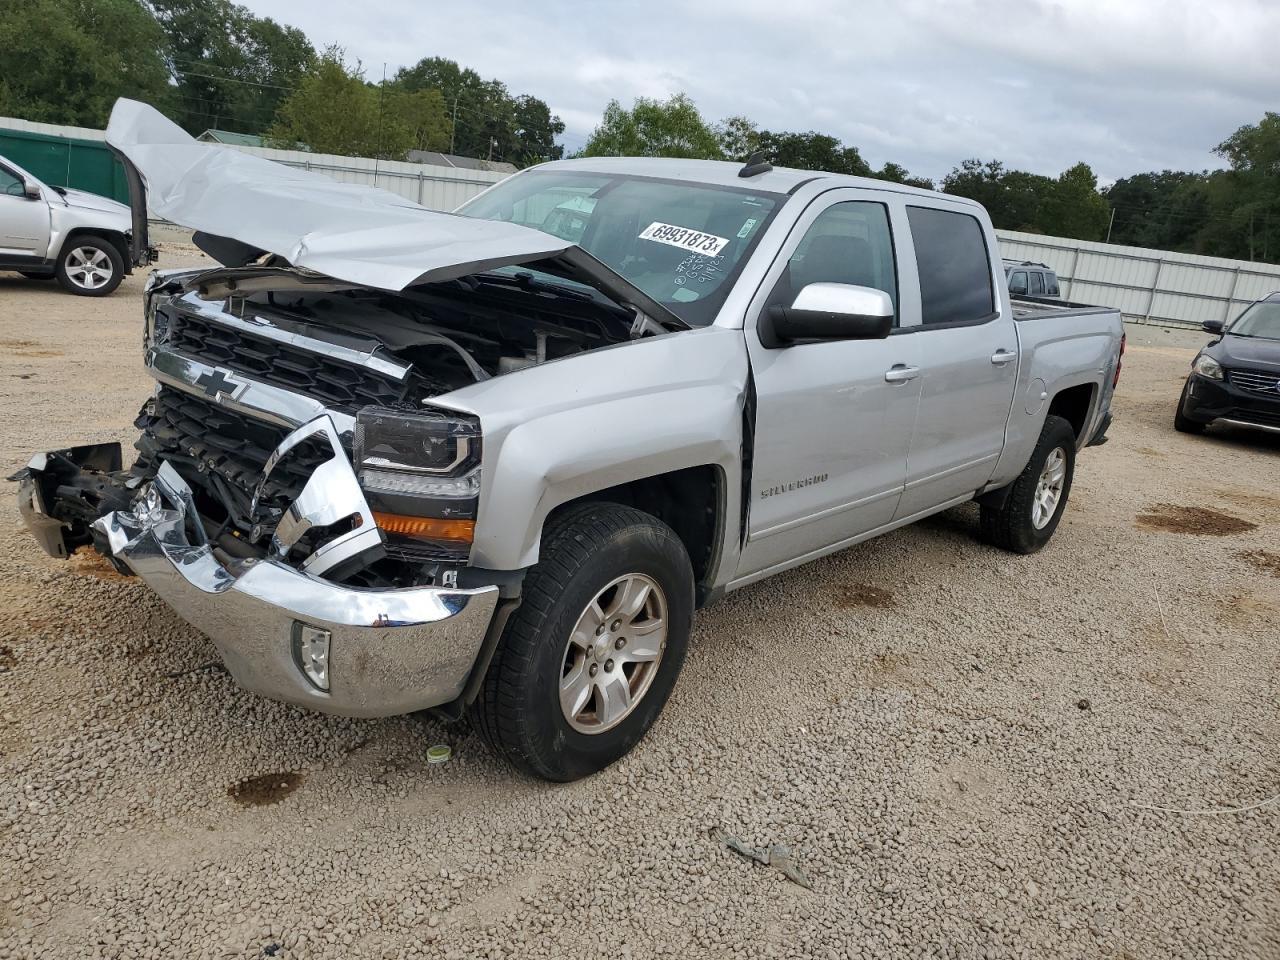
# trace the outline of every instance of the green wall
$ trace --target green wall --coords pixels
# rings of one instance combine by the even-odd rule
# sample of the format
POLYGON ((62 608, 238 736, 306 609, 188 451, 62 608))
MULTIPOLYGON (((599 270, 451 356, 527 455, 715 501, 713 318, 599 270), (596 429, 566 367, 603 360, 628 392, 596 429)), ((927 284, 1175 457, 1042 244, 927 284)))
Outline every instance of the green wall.
POLYGON ((127 184, 122 166, 104 142, 56 136, 20 130, 0 129, 0 153, 47 184, 78 189, 104 196, 127 204, 129 200, 127 184))

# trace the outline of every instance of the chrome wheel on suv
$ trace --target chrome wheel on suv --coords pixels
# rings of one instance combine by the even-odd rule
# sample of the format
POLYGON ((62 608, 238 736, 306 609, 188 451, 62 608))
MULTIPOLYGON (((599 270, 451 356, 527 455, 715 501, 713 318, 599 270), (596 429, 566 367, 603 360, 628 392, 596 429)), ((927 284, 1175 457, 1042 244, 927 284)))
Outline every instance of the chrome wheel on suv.
POLYGON ((117 288, 124 277, 124 260, 118 249, 109 241, 92 237, 80 237, 72 240, 58 260, 57 277, 64 288, 74 294, 88 296, 105 296, 117 288))

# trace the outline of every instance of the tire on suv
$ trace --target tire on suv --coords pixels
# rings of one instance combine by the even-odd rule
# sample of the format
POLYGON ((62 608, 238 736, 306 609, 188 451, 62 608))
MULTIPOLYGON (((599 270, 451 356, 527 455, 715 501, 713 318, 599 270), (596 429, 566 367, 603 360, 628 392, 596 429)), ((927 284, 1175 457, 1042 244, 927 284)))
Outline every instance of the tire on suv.
POLYGON ((92 235, 80 235, 72 238, 64 246, 57 259, 56 276, 60 284, 69 292, 77 295, 98 297, 109 295, 119 286, 125 274, 124 259, 119 250, 110 240, 92 235))

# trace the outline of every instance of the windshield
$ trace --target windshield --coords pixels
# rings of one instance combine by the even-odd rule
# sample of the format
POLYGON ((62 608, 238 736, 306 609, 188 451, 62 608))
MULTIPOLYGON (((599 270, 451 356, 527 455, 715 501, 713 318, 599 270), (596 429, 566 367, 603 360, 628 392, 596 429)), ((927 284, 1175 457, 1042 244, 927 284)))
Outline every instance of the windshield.
POLYGON ((760 235, 785 196, 746 189, 597 173, 548 171, 523 174, 505 181, 456 211, 467 216, 512 222, 537 229, 577 244, 691 325, 711 324, 760 235))
POLYGON ((1280 302, 1269 302, 1257 302, 1244 311, 1231 326, 1228 332, 1233 335, 1280 340, 1280 302))

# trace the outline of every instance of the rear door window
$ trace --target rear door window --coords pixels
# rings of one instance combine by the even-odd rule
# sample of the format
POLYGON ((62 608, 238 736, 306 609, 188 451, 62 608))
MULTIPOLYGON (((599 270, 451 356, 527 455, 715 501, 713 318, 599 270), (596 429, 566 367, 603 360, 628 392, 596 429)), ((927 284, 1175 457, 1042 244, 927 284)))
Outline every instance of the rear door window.
POLYGON ((981 224, 976 218, 967 214, 926 207, 908 206, 907 211, 916 254, 921 294, 922 322, 927 326, 975 323, 985 322, 995 316, 995 300, 989 256, 981 224))

